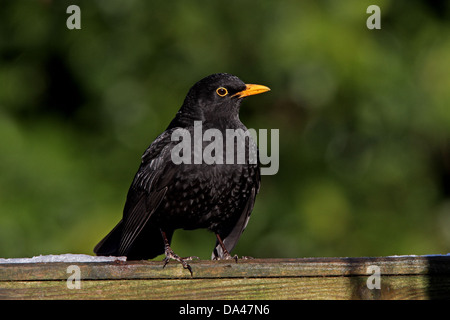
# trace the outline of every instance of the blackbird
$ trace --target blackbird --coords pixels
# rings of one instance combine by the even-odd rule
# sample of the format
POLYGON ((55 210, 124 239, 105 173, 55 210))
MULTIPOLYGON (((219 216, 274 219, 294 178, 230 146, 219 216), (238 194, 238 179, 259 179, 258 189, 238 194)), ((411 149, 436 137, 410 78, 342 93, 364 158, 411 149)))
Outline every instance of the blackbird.
POLYGON ((225 142, 231 142, 225 138, 227 133, 237 131, 246 132, 246 128, 239 118, 239 110, 243 98, 271 90, 263 85, 246 84, 236 76, 224 73, 218 73, 203 78, 190 89, 181 107, 167 128, 146 150, 141 158, 141 163, 128 192, 122 219, 105 238, 98 243, 94 250, 97 255, 127 256, 128 260, 151 259, 161 254, 165 253, 164 266, 172 259, 177 260, 192 273, 191 267, 186 261, 193 257, 181 258, 170 247, 172 236, 176 229, 190 229, 205 228, 215 233, 216 242, 211 259, 232 259, 231 252, 247 225, 260 185, 260 172, 259 161, 251 161, 252 152, 258 152, 254 141, 247 136, 244 149, 239 149, 238 137, 233 137, 231 149, 225 142), (194 145, 199 140, 191 139, 192 148, 183 149, 178 155, 183 155, 183 159, 194 160, 182 162, 173 161, 174 149, 182 139, 173 139, 173 134, 178 131, 194 135, 199 123, 203 134, 210 128, 223 135, 223 150, 219 147, 211 153, 216 161, 195 161, 198 154, 204 152, 213 139, 202 138, 200 142, 200 150, 194 145), (236 161, 241 150, 247 152, 244 161, 236 161), (227 152, 233 152, 232 157, 224 159, 227 152), (221 152, 223 159, 219 158, 221 152))

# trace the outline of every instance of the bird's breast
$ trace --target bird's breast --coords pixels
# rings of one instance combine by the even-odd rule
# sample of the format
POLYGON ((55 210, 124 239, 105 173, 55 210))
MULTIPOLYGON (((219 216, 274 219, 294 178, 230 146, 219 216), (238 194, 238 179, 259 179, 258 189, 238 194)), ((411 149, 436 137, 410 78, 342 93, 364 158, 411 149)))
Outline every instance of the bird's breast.
POLYGON ((158 216, 162 224, 169 223, 173 226, 175 220, 176 228, 192 229, 199 228, 208 228, 213 229, 220 224, 232 222, 238 218, 250 195, 255 183, 252 179, 256 166, 242 164, 224 165, 182 165, 174 177, 173 183, 169 186, 162 204, 162 210, 158 210, 158 216))

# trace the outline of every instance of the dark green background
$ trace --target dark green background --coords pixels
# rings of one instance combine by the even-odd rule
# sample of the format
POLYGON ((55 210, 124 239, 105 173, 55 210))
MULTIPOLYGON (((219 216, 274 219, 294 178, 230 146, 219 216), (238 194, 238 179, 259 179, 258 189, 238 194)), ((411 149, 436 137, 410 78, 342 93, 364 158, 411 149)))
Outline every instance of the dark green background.
MULTIPOLYGON (((0 257, 22 257, 42 254, 91 253, 94 246, 120 219, 127 191, 145 149, 168 124, 180 106, 190 86, 209 73, 224 72, 235 74, 246 82, 268 85, 273 91, 245 100, 240 117, 249 128, 280 129, 280 170, 275 176, 263 176, 261 189, 249 224, 235 250, 236 254, 260 257, 356 256, 448 253, 450 249, 450 3, 446 1, 140 1, 54 1, 2 0, 0 14, 0 257), (81 7, 81 30, 68 30, 66 9, 71 3, 81 7), (381 9, 381 30, 368 30, 366 7, 376 3, 381 9)), ((173 247, 181 256, 194 255, 209 259, 215 239, 213 234, 199 230, 175 232, 173 247)))

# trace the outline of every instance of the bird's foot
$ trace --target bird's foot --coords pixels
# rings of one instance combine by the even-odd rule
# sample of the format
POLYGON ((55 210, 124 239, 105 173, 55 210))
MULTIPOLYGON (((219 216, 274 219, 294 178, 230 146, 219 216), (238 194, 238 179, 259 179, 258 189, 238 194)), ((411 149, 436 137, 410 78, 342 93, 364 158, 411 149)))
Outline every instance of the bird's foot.
POLYGON ((222 257, 216 256, 215 257, 213 260, 235 260, 236 264, 238 260, 238 256, 237 255, 231 256, 231 255, 224 244, 219 234, 216 233, 216 236, 217 240, 221 247, 223 252, 222 257))
POLYGON ((224 251, 223 254, 223 256, 221 257, 216 256, 214 259, 215 260, 235 260, 236 264, 239 258, 238 255, 236 255, 232 256, 228 251, 224 251))
POLYGON ((175 260, 181 263, 184 269, 188 269, 192 277, 193 275, 192 269, 190 266, 186 261, 189 261, 194 259, 198 259, 200 258, 195 256, 187 257, 183 257, 185 258, 180 257, 176 254, 174 252, 169 246, 165 251, 165 255, 163 269, 170 261, 171 260, 175 260))
POLYGON ((184 269, 188 269, 191 275, 192 278, 193 274, 192 270, 190 266, 186 261, 189 261, 195 259, 199 259, 199 258, 195 256, 182 258, 180 257, 176 254, 174 252, 171 248, 165 232, 161 229, 160 230, 164 243, 165 251, 165 255, 163 268, 168 264, 170 260, 175 260, 181 263, 184 269))
POLYGON ((254 259, 253 257, 249 256, 243 256, 239 257, 238 255, 233 255, 235 256, 230 255, 227 251, 222 258, 218 257, 216 257, 212 260, 236 260, 234 261, 238 262, 238 260, 247 260, 254 259))

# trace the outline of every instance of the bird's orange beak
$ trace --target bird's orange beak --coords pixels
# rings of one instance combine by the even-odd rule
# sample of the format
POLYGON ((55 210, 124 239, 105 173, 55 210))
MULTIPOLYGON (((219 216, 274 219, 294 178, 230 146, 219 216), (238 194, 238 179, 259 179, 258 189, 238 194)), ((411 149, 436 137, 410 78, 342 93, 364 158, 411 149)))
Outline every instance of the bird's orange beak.
POLYGON ((246 89, 237 93, 233 95, 233 97, 235 96, 239 98, 243 98, 249 96, 258 94, 270 91, 270 88, 267 87, 262 85, 252 84, 246 84, 246 89))

